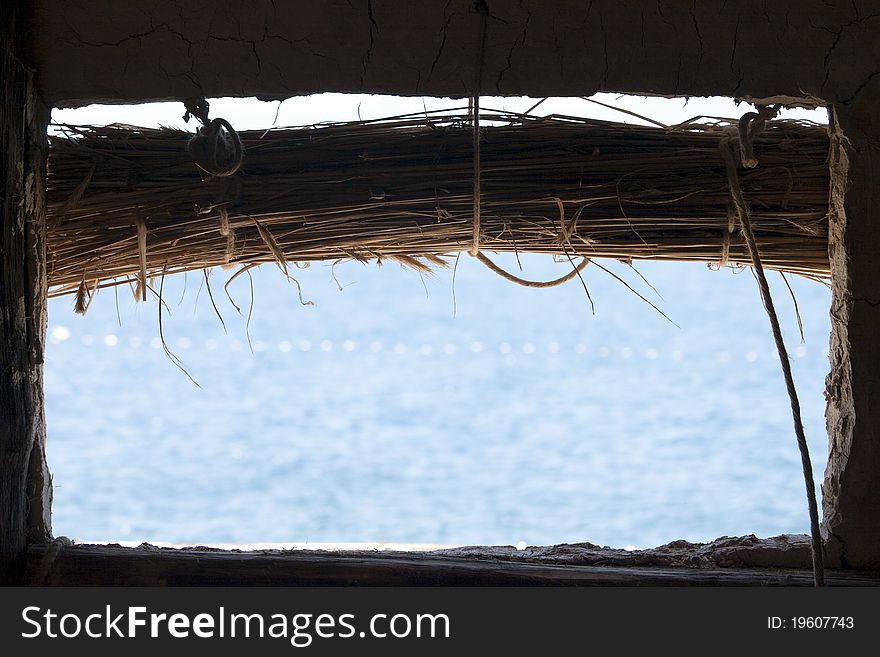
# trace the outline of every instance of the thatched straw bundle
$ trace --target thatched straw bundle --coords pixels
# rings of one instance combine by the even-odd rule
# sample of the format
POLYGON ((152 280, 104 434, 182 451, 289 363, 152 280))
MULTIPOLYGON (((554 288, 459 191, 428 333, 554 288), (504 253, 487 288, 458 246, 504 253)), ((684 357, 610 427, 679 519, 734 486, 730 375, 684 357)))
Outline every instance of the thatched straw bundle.
MULTIPOLYGON (((146 284, 148 277, 217 266, 291 261, 396 259, 408 266, 431 267, 444 255, 472 249, 473 147, 468 116, 424 114, 377 121, 241 133, 246 152, 241 170, 231 178, 204 178, 187 153, 188 132, 123 126, 67 128, 67 137, 52 137, 49 164, 49 280, 55 295, 125 282, 146 284)), ((481 135, 481 250, 552 253, 572 257, 693 261, 749 264, 747 251, 731 216, 730 193, 719 148, 723 126, 687 126, 666 130, 560 116, 541 118, 487 111, 481 135)), ((765 267, 820 278, 827 277, 828 140, 823 127, 776 120, 754 140, 759 167, 741 172, 741 184, 749 205, 765 267)))

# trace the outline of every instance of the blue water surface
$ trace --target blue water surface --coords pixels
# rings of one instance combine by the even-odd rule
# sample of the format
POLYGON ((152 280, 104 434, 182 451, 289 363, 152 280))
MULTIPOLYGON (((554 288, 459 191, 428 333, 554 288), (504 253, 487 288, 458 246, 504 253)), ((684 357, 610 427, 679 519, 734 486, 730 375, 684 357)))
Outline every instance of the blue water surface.
MULTIPOLYGON (((54 532, 85 540, 149 540, 182 543, 375 541, 453 544, 546 544, 588 541, 604 545, 650 547, 680 538, 702 541, 725 535, 808 532, 807 505, 786 393, 767 322, 751 271, 710 271, 703 265, 647 263, 637 265, 662 298, 621 262, 604 263, 664 311, 679 329, 609 275, 592 265, 583 272, 595 313, 579 280, 548 290, 525 289, 503 280, 463 255, 453 283, 452 269, 427 277, 389 262, 380 267, 351 263, 291 270, 312 306, 300 305, 296 288, 271 264, 252 271, 253 303, 247 273, 228 286, 238 314, 222 288, 232 271, 213 271, 212 295, 227 325, 225 332, 196 273, 164 281, 164 340, 200 387, 195 386, 160 346, 156 299, 136 305, 127 287, 100 291, 84 318, 73 314, 71 297, 51 300, 46 382, 49 457, 55 480, 54 532)), ((779 275, 771 274, 802 402, 818 484, 826 458, 823 388, 827 365, 830 292, 821 284, 792 278, 804 325, 805 342, 801 344, 791 298, 779 275)), ((571 265, 528 255, 522 275, 537 279, 557 277, 571 265)), ((497 260, 515 270, 513 256, 497 260)))

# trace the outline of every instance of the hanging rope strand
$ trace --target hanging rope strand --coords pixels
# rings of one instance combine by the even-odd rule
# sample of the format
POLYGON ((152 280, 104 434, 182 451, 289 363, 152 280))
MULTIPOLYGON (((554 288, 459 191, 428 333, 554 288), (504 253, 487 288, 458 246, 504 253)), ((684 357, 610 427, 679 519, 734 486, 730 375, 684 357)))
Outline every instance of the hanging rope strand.
POLYGON ((479 26, 478 59, 476 70, 475 93, 472 99, 473 112, 472 116, 473 134, 473 233, 472 244, 469 254, 476 257, 480 252, 481 206, 481 161, 480 138, 480 99, 485 52, 486 26, 488 7, 485 0, 478 0, 475 4, 475 11, 479 13, 480 28, 479 26))
POLYGON ((475 257, 489 269, 507 280, 522 286, 532 288, 550 288, 558 286, 576 277, 590 262, 589 258, 584 257, 580 263, 572 268, 572 270, 559 278, 547 281, 534 281, 521 278, 510 273, 500 267, 491 260, 484 253, 477 253, 475 257))
MULTIPOLYGON (((471 117, 473 129, 473 230, 472 243, 469 253, 492 271, 509 281, 525 287, 538 288, 548 288, 560 285, 574 278, 589 264, 590 260, 586 257, 568 273, 556 279, 548 281, 534 281, 521 278, 506 271, 497 265, 480 251, 481 215, 481 151, 480 128, 480 100, 485 53, 487 19, 489 11, 485 0, 477 0, 474 4, 474 11, 479 14, 478 60, 476 68, 475 93, 469 102, 469 113, 471 117)), ((562 232, 566 242, 568 237, 564 220, 564 209, 561 200, 556 199, 560 209, 562 232)))
POLYGON ((479 126, 479 96, 473 98, 473 161, 474 165, 473 176, 473 229, 472 246, 469 254, 476 257, 480 252, 481 207, 481 160, 479 126))
MULTIPOLYGON (((724 162, 731 195, 753 265, 763 303, 771 325, 772 332, 781 364, 789 398, 797 442, 800 453, 810 515, 812 559, 815 587, 824 586, 824 560, 812 466, 802 420, 800 405, 782 332, 760 256, 751 221, 750 211, 741 187, 737 170, 734 147, 729 136, 725 136, 720 143, 721 154, 724 162)), ((752 139, 772 116, 765 109, 758 113, 749 113, 741 119, 739 126, 739 139, 744 167, 753 168, 757 163, 752 151, 752 139)))

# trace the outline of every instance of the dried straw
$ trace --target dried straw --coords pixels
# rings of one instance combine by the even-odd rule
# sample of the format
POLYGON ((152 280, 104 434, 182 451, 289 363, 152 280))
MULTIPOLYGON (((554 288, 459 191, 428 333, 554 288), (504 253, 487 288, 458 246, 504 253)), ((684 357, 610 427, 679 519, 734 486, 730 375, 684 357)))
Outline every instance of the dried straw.
MULTIPOLYGON (((423 114, 373 121, 240 133, 246 152, 241 170, 230 178, 204 178, 185 147, 191 135, 182 131, 125 126, 65 127, 66 135, 51 138, 48 184, 50 294, 76 293, 85 277, 101 286, 143 282, 145 278, 219 266, 277 262, 284 272, 287 261, 396 260, 407 266, 428 269, 444 262, 440 257, 468 250, 473 246, 473 133, 465 114, 423 114)), ((482 110, 480 251, 553 253, 568 257, 666 260, 749 265, 751 260, 740 235, 729 231, 730 192, 718 146, 724 126, 708 125, 663 129, 560 116, 542 118, 482 110)), ((742 174, 740 182, 750 208, 755 235, 765 267, 820 279, 827 278, 828 138, 822 126, 775 120, 753 142, 763 166, 742 174)))

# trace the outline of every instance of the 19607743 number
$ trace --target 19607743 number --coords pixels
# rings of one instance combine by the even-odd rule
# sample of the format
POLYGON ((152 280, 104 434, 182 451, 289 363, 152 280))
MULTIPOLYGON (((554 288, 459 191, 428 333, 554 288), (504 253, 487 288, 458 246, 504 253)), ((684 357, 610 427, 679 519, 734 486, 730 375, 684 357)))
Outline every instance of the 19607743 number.
POLYGON ((854 617, 850 616, 796 616, 785 618, 770 615, 767 619, 767 625, 768 629, 854 629, 854 617))

